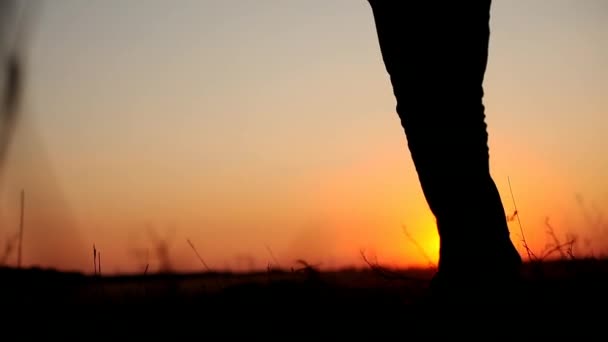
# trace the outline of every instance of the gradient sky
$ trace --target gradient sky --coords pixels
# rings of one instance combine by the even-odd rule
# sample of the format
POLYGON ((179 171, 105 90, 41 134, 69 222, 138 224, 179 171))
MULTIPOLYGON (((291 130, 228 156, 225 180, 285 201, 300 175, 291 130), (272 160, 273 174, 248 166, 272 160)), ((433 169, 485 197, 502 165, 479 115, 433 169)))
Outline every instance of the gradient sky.
MULTIPOLYGON (((424 256, 403 234, 402 224, 435 261, 438 243, 433 219, 422 195, 395 109, 395 100, 382 62, 369 4, 362 0, 256 0, 102 1, 56 0, 44 2, 28 46, 27 93, 23 120, 15 140, 3 182, 0 239, 3 245, 17 230, 20 188, 26 191, 24 264, 92 271, 92 244, 101 251, 104 272, 135 272, 160 266, 150 228, 167 241, 172 265, 177 270, 196 270, 202 267, 185 240, 190 238, 211 268, 264 268, 272 259, 269 249, 283 266, 291 266, 298 257, 328 267, 363 264, 358 251, 363 248, 382 263, 400 266, 426 264, 424 256)), ((508 213, 514 210, 507 179, 511 182, 527 242, 539 253, 549 241, 544 220, 548 216, 560 240, 573 233, 579 237, 579 253, 602 252, 608 244, 608 228, 595 218, 608 203, 608 139, 608 6, 605 0, 501 0, 492 6, 490 55, 485 84, 492 170, 508 213)), ((511 231, 521 252, 519 224, 512 222, 511 231)))

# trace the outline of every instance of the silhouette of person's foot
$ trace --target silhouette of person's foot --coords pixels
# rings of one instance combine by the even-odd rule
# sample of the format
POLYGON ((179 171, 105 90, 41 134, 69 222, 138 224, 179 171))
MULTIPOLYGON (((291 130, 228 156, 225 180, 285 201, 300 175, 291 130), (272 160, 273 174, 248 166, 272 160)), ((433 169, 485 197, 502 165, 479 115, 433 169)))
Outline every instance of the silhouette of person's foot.
POLYGON ((460 265, 453 265, 439 269, 430 282, 429 291, 429 299, 432 304, 444 307, 461 307, 465 305, 477 307, 481 306, 487 309, 493 308, 500 309, 516 306, 521 290, 521 274, 522 260, 513 244, 509 241, 502 249, 492 246, 485 247, 486 253, 479 253, 477 259, 470 258, 467 264, 463 261, 460 265), (491 257, 498 254, 502 257, 491 257))

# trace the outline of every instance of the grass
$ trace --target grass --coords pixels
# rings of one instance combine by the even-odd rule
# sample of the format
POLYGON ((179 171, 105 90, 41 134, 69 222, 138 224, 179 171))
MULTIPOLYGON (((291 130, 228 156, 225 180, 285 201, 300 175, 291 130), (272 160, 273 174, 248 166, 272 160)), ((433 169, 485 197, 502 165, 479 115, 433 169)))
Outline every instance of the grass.
MULTIPOLYGON (((145 322, 147 328, 172 327, 177 317, 196 321, 196 327, 205 331, 218 327, 212 321, 239 323, 261 322, 266 325, 263 336, 273 333, 288 320, 295 330, 303 327, 306 332, 323 330, 322 326, 334 326, 340 322, 350 322, 346 332, 351 333, 364 329, 382 331, 407 324, 409 331, 436 321, 440 312, 428 300, 428 285, 437 268, 430 262, 428 268, 392 269, 384 267, 361 250, 361 256, 368 267, 323 271, 303 260, 296 260, 297 267, 283 267, 267 245, 270 262, 265 271, 243 273, 214 271, 205 261, 193 243, 188 239, 189 245, 204 271, 197 273, 177 273, 169 271, 150 273, 147 264, 140 274, 117 276, 101 274, 100 251, 93 245, 94 274, 90 275, 35 268, 25 269, 5 267, 0 269, 0 299, 5 313, 17 310, 28 313, 28 319, 58 317, 67 312, 80 316, 100 316, 114 327, 120 322, 136 328, 136 321, 145 322)), ((517 300, 511 308, 521 327, 531 324, 533 328, 545 328, 544 321, 565 320, 569 330, 584 319, 597 319, 608 305, 608 258, 577 257, 574 248, 578 240, 572 236, 561 242, 548 219, 545 224, 550 243, 544 251, 534 253, 529 249, 529 258, 524 265, 522 290, 517 293, 517 300)), ((465 318, 472 309, 469 304, 458 308, 455 317, 465 318)), ((411 243, 420 248, 415 239, 404 230, 411 243)), ((494 317, 487 311, 478 311, 485 318, 494 317)), ((506 287, 505 293, 514 293, 515 289, 506 287)))
MULTIPOLYGON (((414 237, 403 227, 403 232, 408 240, 428 262, 428 268, 394 269, 385 267, 361 250, 361 257, 368 267, 324 271, 304 260, 296 260, 294 267, 285 267, 278 260, 270 247, 266 246, 270 262, 265 271, 242 273, 216 271, 209 266, 190 239, 186 241, 201 265, 201 273, 175 273, 168 267, 166 242, 154 237, 159 268, 157 273, 150 273, 148 257, 140 274, 125 276, 101 275, 101 251, 93 244, 93 275, 35 268, 25 269, 5 267, 0 269, 0 300, 6 312, 16 309, 46 317, 56 317, 60 311, 85 314, 94 313, 106 313, 106 318, 115 321, 117 315, 128 313, 130 318, 168 322, 177 316, 193 312, 196 318, 202 317, 232 321, 302 319, 306 322, 327 322, 338 319, 354 321, 377 327, 391 321, 432 320, 439 313, 428 299, 429 282, 437 267, 414 237)), ((543 251, 534 252, 528 247, 520 221, 522 241, 528 257, 524 265, 522 290, 518 292, 514 307, 520 319, 527 317, 532 322, 539 319, 561 319, 571 317, 569 324, 578 319, 608 307, 608 258, 577 256, 575 247, 579 241, 573 235, 561 240, 548 218, 544 223, 549 243, 543 251)), ((14 250, 16 239, 10 239, 3 259, 14 250)), ((461 315, 470 310, 470 304, 458 308, 461 315)), ((519 219, 517 209, 507 220, 519 219)), ((514 292, 514 288, 504 288, 505 295, 514 292)))
MULTIPOLYGON (((389 277, 372 268, 342 270, 321 272, 306 264, 301 270, 270 269, 265 272, 235 273, 211 271, 191 274, 155 274, 124 276, 90 276, 77 273, 64 273, 51 270, 0 268, 0 301, 5 309, 14 306, 34 313, 54 309, 76 312, 106 312, 113 313, 136 312, 138 318, 170 320, 175 314, 195 311, 196 315, 231 318, 255 319, 256 315, 274 319, 303 316, 314 317, 341 317, 355 320, 371 313, 371 319, 415 318, 433 314, 425 303, 426 289, 433 272, 432 268, 420 269, 392 270, 389 277)), ((538 264, 526 263, 524 270, 525 292, 520 307, 521 311, 531 313, 538 317, 563 317, 569 315, 576 316, 605 308, 608 303, 608 259, 577 259, 568 260, 542 261, 542 275, 537 272, 538 264)))
POLYGON ((427 289, 435 268, 431 266, 417 269, 389 269, 370 259, 362 252, 362 258, 368 262, 368 267, 323 271, 303 260, 298 261, 298 267, 281 268, 276 261, 264 271, 244 273, 220 272, 209 269, 199 273, 143 273, 129 276, 89 275, 41 269, 0 268, 0 301, 4 313, 16 314, 34 330, 39 322, 47 325, 60 319, 63 331, 79 331, 78 335, 99 333, 137 331, 139 336, 169 331, 173 334, 190 333, 199 338, 217 339, 216 334, 225 339, 230 334, 246 335, 251 339, 256 335, 264 339, 294 339, 298 336, 318 336, 336 333, 342 338, 369 336, 377 340, 394 336, 401 338, 441 336, 446 332, 453 336, 456 332, 442 323, 448 320, 461 331, 490 329, 497 324, 500 330, 491 330, 483 336, 518 335, 532 336, 542 333, 545 338, 552 334, 603 334, 602 315, 608 305, 608 259, 562 257, 560 252, 553 253, 558 259, 535 259, 524 264, 524 292, 509 312, 494 313, 486 311, 476 311, 469 305, 457 307, 455 312, 447 310, 440 313, 427 299, 427 289))
MULTIPOLYGON (((94 274, 90 275, 35 268, 25 269, 5 267, 0 269, 0 302, 6 307, 13 306, 36 313, 43 308, 72 308, 77 311, 106 310, 113 311, 134 310, 143 318, 153 315, 171 317, 173 311, 158 309, 168 305, 178 310, 197 310, 204 308, 206 312, 242 315, 248 313, 255 316, 255 311, 260 310, 279 317, 298 315, 311 310, 317 315, 356 317, 363 312, 374 312, 377 317, 396 312, 398 317, 420 317, 421 313, 431 314, 426 298, 430 280, 437 268, 416 240, 404 229, 404 233, 409 240, 429 262, 429 268, 391 269, 384 267, 376 260, 371 260, 362 249, 361 256, 368 267, 358 269, 352 268, 325 272, 303 260, 296 260, 297 267, 283 268, 270 248, 266 246, 271 262, 265 271, 242 273, 213 271, 190 240, 186 241, 201 264, 204 271, 199 273, 149 272, 149 262, 141 274, 126 276, 101 275, 101 252, 93 245, 94 274)), ((549 241, 545 250, 535 253, 529 249, 522 233, 523 245, 527 251, 528 259, 524 266, 523 290, 519 307, 526 312, 532 312, 542 316, 555 315, 565 312, 586 312, 591 305, 600 308, 608 306, 608 259, 576 256, 574 247, 579 240, 569 235, 564 242, 558 237, 548 218, 544 224, 549 241)), ((508 218, 512 222, 517 216, 517 210, 508 218)), ((505 293, 514 289, 505 288, 505 293)))

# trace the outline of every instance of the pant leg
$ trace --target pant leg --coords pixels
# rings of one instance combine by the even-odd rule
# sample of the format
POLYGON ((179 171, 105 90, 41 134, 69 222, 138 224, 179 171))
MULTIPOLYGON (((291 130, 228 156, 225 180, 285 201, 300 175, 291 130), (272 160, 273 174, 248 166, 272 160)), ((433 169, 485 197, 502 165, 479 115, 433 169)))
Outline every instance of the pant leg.
POLYGON ((483 101, 483 82, 488 57, 490 0, 465 2, 394 2, 378 0, 369 0, 373 13, 383 61, 389 75, 396 101, 396 110, 406 135, 409 149, 427 202, 436 219, 440 238, 440 269, 461 271, 467 265, 484 261, 497 267, 501 264, 516 264, 521 261, 510 239, 503 206, 498 191, 490 174, 488 140, 483 101))

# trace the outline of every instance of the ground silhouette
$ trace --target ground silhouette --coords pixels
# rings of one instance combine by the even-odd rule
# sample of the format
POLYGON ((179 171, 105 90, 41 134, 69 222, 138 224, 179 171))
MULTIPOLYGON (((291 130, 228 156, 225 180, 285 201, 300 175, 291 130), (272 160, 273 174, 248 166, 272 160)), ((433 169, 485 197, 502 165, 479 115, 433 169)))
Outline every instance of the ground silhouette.
MULTIPOLYGON (((49 319, 73 315, 98 316, 120 323, 118 317, 129 316, 135 322, 161 321, 168 325, 175 324, 175 318, 184 316, 198 320, 200 329, 206 328, 205 319, 224 320, 232 325, 252 321, 266 321, 271 330, 277 328, 272 322, 285 321, 299 322, 306 330, 317 329, 324 323, 359 322, 378 329, 390 329, 390 322, 397 322, 414 332, 416 326, 407 325, 415 321, 432 323, 441 317, 427 297, 427 287, 434 271, 427 269, 393 270, 390 277, 368 268, 307 273, 288 270, 271 270, 247 273, 209 272, 189 274, 155 274, 124 276, 98 276, 60 272, 52 270, 1 268, 0 273, 0 301, 5 312, 27 312, 29 320, 37 318, 49 319)), ((576 259, 524 264, 522 274, 525 291, 520 292, 521 297, 511 312, 498 313, 489 311, 475 312, 468 306, 457 308, 462 321, 472 317, 491 320, 502 315, 514 321, 530 319, 535 325, 554 320, 568 320, 572 330, 579 318, 602 318, 602 311, 608 303, 608 260, 596 259, 576 259)))

